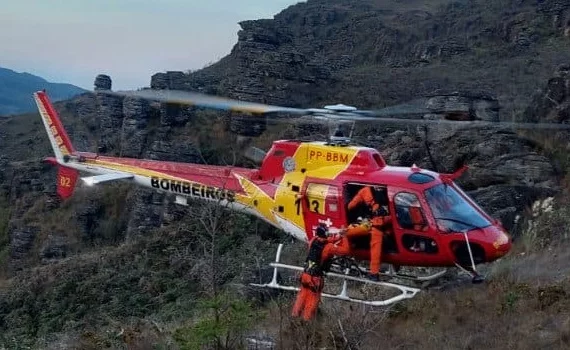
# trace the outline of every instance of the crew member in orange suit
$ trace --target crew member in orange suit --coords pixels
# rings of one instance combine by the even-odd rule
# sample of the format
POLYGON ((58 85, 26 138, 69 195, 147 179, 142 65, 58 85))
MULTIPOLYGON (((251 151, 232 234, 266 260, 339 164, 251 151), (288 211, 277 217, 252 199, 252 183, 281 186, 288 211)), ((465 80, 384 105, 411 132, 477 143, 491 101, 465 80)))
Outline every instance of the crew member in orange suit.
POLYGON ((301 285, 300 290, 297 296, 292 312, 292 317, 298 317, 302 314, 303 319, 307 321, 314 317, 319 304, 324 286, 324 272, 329 271, 333 256, 339 256, 348 255, 349 251, 349 246, 348 241, 342 230, 338 235, 327 236, 328 231, 326 227, 322 224, 317 227, 315 237, 309 242, 309 252, 305 262, 305 267, 300 279, 301 285))
POLYGON ((360 190, 348 204, 348 211, 352 210, 362 203, 366 205, 372 214, 369 222, 365 220, 357 224, 353 224, 348 227, 346 234, 348 239, 359 236, 370 234, 370 269, 369 278, 379 282, 379 275, 381 260, 383 237, 384 233, 381 227, 391 222, 391 218, 388 213, 375 199, 373 190, 371 186, 365 186, 360 190))

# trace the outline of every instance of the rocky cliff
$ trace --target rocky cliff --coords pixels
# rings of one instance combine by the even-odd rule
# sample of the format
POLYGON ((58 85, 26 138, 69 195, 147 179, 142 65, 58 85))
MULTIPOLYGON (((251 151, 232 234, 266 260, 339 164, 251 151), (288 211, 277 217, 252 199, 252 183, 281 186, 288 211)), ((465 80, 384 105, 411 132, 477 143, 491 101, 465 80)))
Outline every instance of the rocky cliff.
MULTIPOLYGON (((287 106, 316 107, 332 103, 352 104, 364 108, 376 108, 419 99, 422 107, 438 110, 433 117, 446 114, 458 119, 515 120, 567 122, 569 97, 566 65, 570 62, 569 3, 562 1, 513 0, 458 2, 336 1, 311 0, 287 8, 272 19, 242 22, 236 45, 227 57, 197 72, 159 72, 150 77, 151 88, 191 90, 287 106)), ((37 162, 51 152, 37 113, 0 122, 0 165, 4 170, 0 175, 0 254, 6 276, 17 276, 34 266, 61 263, 68 269, 75 258, 86 256, 91 267, 102 246, 108 249, 149 236, 164 227, 176 227, 175 241, 151 241, 152 249, 181 252, 178 243, 190 246, 189 237, 180 238, 180 232, 189 232, 188 210, 172 205, 170 198, 127 185, 102 186, 99 191, 80 188, 74 198, 62 203, 54 195, 55 171, 37 162)), ((239 115, 197 110, 190 107, 114 97, 104 93, 113 87, 111 77, 101 75, 95 78, 95 91, 56 105, 76 147, 105 154, 187 162, 230 163, 246 164, 236 133, 256 137, 246 142, 266 148, 272 139, 287 137, 314 137, 328 132, 327 128, 312 124, 294 127, 265 125, 263 119, 248 125, 239 115)), ((391 164, 416 165, 440 171, 451 171, 462 162, 472 167, 460 182, 479 203, 517 233, 515 216, 522 214, 537 199, 559 193, 565 166, 545 133, 526 134, 506 129, 465 130, 453 127, 431 126, 427 129, 370 123, 356 125, 355 140, 362 144, 378 148, 391 164)), ((142 268, 135 288, 149 288, 143 281, 145 273, 142 268)), ((110 253, 119 263, 123 260, 121 248, 110 253)), ((0 301, 0 328, 7 314, 0 301)), ((168 288, 163 280, 154 280, 154 288, 168 288)), ((176 254, 166 262, 158 258, 166 267, 176 263, 176 254)), ((184 269, 177 266, 174 271, 186 277, 184 269)), ((153 303, 168 303, 157 296, 153 303)), ((11 305, 20 305, 16 294, 11 305)), ((175 293, 190 293, 184 288, 175 293)))
POLYGON ((535 81, 544 81, 550 77, 555 65, 568 62, 568 53, 559 47, 568 47, 568 19, 570 5, 563 1, 524 1, 504 0, 489 2, 478 0, 469 2, 435 1, 427 3, 412 1, 405 6, 398 2, 386 1, 327 1, 312 0, 289 7, 271 19, 240 22, 238 41, 230 55, 208 68, 188 75, 177 72, 156 73, 150 86, 177 89, 207 89, 225 95, 258 101, 296 106, 318 106, 324 103, 340 102, 365 108, 391 105, 439 90, 487 90, 497 97, 504 109, 504 117, 508 118, 526 105, 524 97, 534 93, 535 81))
MULTIPOLYGON (((510 119, 514 112, 518 119, 566 121, 567 67, 562 65, 552 79, 547 78, 562 59, 570 60, 569 50, 553 50, 553 43, 569 46, 566 28, 570 6, 563 2, 497 2, 445 3, 421 6, 412 2, 404 7, 385 2, 363 1, 354 2, 313 0, 292 6, 269 20, 242 21, 237 43, 229 55, 211 66, 193 73, 173 72, 156 73, 150 79, 151 88, 201 91, 254 101, 292 106, 318 106, 325 103, 341 102, 365 107, 380 107, 424 97, 423 107, 438 110, 457 119, 474 118, 489 120, 510 119), (534 91, 542 81, 548 81, 546 93, 534 91), (534 90, 533 101, 522 102, 534 90)), ((395 126, 358 125, 355 134, 356 141, 379 149, 392 164, 416 165, 441 171, 451 171, 459 163, 467 163, 472 168, 461 182, 481 204, 512 229, 515 216, 539 197, 553 195, 558 189, 559 169, 537 143, 508 130, 466 130, 438 127, 417 130, 395 126)), ((201 115, 191 108, 107 95, 104 91, 112 89, 112 77, 101 75, 95 78, 95 94, 81 96, 62 104, 64 120, 77 148, 121 156, 193 162, 219 161, 221 140, 237 130, 243 135, 258 136, 268 127, 261 120, 255 128, 237 115, 211 113, 219 123, 196 128, 201 115)), ((129 212, 124 225, 127 233, 160 227, 166 199, 141 189, 134 189, 128 194, 129 212)), ((39 175, 37 169, 18 174, 24 180, 11 180, 11 197, 36 191, 21 191, 24 184, 39 188, 50 183, 51 173, 39 175)), ((16 246, 28 247, 36 236, 34 230, 11 221, 10 234, 16 246)), ((103 209, 98 205, 85 204, 78 215, 81 230, 88 234, 90 222, 98 222, 103 209)), ((268 134, 254 143, 268 147, 267 137, 306 137, 314 134, 315 127, 310 125, 277 134, 268 134)), ((225 144, 225 152, 235 152, 238 147, 225 144)), ((44 142, 38 154, 48 155, 44 142)), ((21 161, 20 152, 8 160, 21 161)))
MULTIPOLYGON (((554 45, 570 46, 567 30, 570 6, 564 2, 507 1, 458 3, 434 2, 427 5, 411 2, 405 7, 390 2, 313 0, 289 7, 271 19, 242 21, 237 43, 229 55, 213 65, 194 73, 172 72, 155 73, 150 79, 151 88, 201 91, 254 101, 304 107, 336 102, 352 104, 363 108, 384 106, 424 97, 423 106, 458 118, 503 119, 567 121, 568 69, 561 62, 570 60, 569 50, 555 50, 554 45), (546 80, 545 91, 535 91, 546 80), (523 100, 534 92, 533 100, 523 100)), ((488 129, 477 131, 438 127, 417 130, 395 126, 358 125, 355 134, 356 141, 379 149, 392 164, 417 165, 441 171, 451 171, 459 163, 467 163, 472 168, 461 182, 481 204, 512 228, 515 216, 540 196, 549 196, 558 191, 559 166, 552 161, 534 138, 525 138, 512 131, 488 129)), ((81 96, 62 104, 64 120, 77 148, 121 156, 193 162, 221 161, 220 147, 231 154, 239 148, 220 141, 237 130, 243 135, 258 136, 268 127, 261 121, 253 125, 242 120, 240 116, 196 111, 191 108, 107 95, 104 91, 112 89, 111 77, 102 75, 95 78, 95 93, 81 96), (196 127, 203 113, 214 117, 220 123, 196 127)), ((140 189, 134 189, 128 193, 129 213, 123 225, 127 233, 160 226, 164 212, 165 199, 140 189)), ((14 177, 4 181, 3 187, 9 187, 11 198, 52 190, 51 174, 33 164, 24 172, 13 171, 14 177)), ((35 240, 37 230, 18 223, 11 215, 9 234, 16 246, 28 247, 35 240)), ((103 210, 101 203, 78 210, 80 229, 88 235, 90 222, 97 223, 103 210)), ((268 137, 306 137, 314 134, 315 126, 307 126, 276 134, 268 134, 253 143, 268 147, 268 137)), ((50 153, 44 142, 30 140, 37 155, 50 153)), ((7 159, 12 162, 24 160, 22 151, 7 152, 7 159)), ((25 248, 15 248, 17 257, 23 254, 25 248)), ((24 214, 29 207, 17 208, 24 214)))

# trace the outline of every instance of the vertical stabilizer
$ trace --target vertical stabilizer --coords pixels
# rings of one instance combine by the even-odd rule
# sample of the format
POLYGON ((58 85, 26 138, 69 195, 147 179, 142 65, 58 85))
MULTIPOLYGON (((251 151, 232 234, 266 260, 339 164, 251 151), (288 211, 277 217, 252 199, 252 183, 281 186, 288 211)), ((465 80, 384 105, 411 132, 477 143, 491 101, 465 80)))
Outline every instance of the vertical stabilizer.
POLYGON ((79 175, 79 172, 75 169, 67 167, 61 165, 58 166, 57 183, 57 193, 62 199, 66 199, 70 197, 73 193, 75 189, 79 175))
POLYGON ((55 109, 51 103, 45 91, 39 91, 33 94, 45 128, 47 133, 54 153, 57 160, 61 163, 64 156, 69 155, 75 152, 72 143, 63 126, 55 109))

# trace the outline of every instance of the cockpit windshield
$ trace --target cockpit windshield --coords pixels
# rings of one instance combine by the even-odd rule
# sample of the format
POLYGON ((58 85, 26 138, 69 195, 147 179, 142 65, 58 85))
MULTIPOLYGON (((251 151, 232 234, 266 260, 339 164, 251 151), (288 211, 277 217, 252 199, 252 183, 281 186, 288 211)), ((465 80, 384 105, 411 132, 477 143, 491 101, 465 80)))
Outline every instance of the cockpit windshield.
POLYGON ((476 208, 463 197, 453 186, 445 184, 439 184, 426 190, 425 191, 426 200, 431 210, 439 229, 445 232, 459 232, 476 228, 483 228, 492 224, 489 220, 479 213, 476 208))

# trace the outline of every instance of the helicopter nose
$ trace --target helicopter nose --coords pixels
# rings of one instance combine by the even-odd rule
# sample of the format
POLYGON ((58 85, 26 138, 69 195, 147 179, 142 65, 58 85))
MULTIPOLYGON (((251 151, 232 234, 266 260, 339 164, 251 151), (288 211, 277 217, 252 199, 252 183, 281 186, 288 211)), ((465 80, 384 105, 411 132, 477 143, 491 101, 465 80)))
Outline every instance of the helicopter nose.
POLYGON ((501 235, 493 244, 494 248, 497 250, 497 254, 499 254, 502 256, 506 254, 511 248, 512 246, 512 242, 509 236, 505 233, 501 233, 501 235))
POLYGON ((479 244, 484 251, 484 254, 486 262, 491 262, 505 256, 510 250, 512 246, 512 240, 502 227, 493 225, 477 231, 473 231, 469 238, 474 243, 479 244))
POLYGON ((495 258, 499 258, 505 256, 510 250, 512 246, 512 241, 508 234, 504 230, 500 228, 495 227, 495 236, 492 245, 494 249, 495 258))

